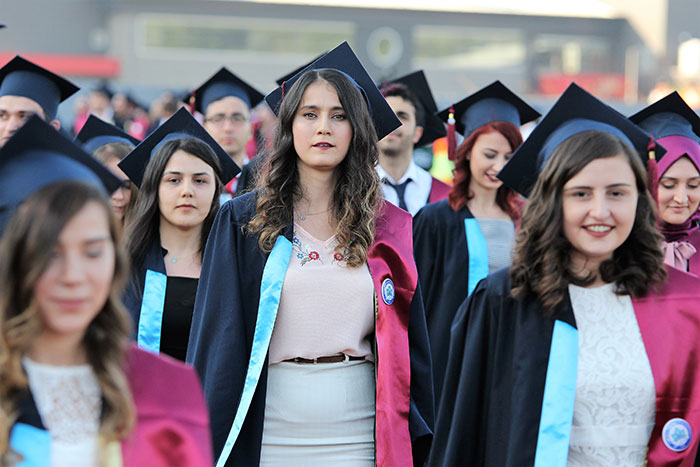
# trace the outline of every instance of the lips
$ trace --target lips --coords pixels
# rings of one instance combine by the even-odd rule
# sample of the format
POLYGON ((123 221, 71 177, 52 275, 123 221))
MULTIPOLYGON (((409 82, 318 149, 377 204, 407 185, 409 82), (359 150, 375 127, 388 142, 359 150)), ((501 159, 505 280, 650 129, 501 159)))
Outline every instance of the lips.
POLYGON ((316 148, 325 149, 334 147, 335 146, 330 143, 326 142, 320 142, 313 144, 312 147, 316 148))
POLYGON ((54 299, 55 302, 60 308, 68 310, 73 310, 81 308, 87 301, 87 299, 54 299))
POLYGON ((597 224, 595 225, 590 225, 582 227, 586 230, 586 232, 595 237, 603 237, 609 234, 615 228, 612 226, 601 224, 597 224))
POLYGON ((184 204, 182 205, 178 205, 177 208, 188 209, 195 209, 195 206, 188 204, 184 204))

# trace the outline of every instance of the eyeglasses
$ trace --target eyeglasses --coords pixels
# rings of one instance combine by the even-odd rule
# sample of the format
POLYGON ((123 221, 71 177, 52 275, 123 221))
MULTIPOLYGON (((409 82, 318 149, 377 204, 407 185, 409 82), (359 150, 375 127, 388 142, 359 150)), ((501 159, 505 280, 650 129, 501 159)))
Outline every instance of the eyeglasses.
POLYGON ((228 120, 235 126, 239 126, 242 125, 248 121, 248 118, 244 115, 240 113, 235 113, 230 115, 220 114, 216 114, 210 117, 206 117, 204 121, 216 126, 223 126, 224 122, 228 120))

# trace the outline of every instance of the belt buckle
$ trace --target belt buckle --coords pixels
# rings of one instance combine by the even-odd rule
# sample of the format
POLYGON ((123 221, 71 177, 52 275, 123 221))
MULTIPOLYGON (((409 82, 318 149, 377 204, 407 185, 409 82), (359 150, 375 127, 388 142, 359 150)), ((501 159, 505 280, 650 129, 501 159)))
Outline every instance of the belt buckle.
POLYGON ((343 363, 346 364, 350 361, 350 358, 348 354, 343 354, 344 358, 343 363))

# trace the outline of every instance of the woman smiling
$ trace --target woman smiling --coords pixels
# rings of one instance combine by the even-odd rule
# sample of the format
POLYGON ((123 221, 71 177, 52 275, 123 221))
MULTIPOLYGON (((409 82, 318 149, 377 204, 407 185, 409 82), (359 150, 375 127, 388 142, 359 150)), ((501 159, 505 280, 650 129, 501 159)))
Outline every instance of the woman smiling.
POLYGON ((647 174, 642 163, 653 140, 623 116, 572 84, 514 155, 498 177, 523 195, 529 195, 517 240, 512 266, 483 280, 458 311, 452 329, 449 360, 430 464, 570 466, 583 465, 692 465, 698 446, 697 428, 700 424, 700 381, 696 359, 700 348, 699 279, 664 265, 653 200, 647 189, 647 174))

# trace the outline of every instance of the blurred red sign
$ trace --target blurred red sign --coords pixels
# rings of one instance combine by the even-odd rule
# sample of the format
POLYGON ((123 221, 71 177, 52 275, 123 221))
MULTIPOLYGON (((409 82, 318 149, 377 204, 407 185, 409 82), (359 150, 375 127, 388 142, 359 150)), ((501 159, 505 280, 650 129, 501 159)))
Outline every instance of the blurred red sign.
POLYGON ((592 94, 601 99, 611 98, 616 99, 623 99, 625 85, 624 74, 620 73, 582 73, 573 75, 560 73, 542 73, 538 79, 538 87, 541 94, 553 96, 559 96, 564 92, 571 82, 575 82, 580 86, 592 94))
MULTIPOLYGON (((115 78, 120 73, 120 63, 117 59, 101 55, 52 54, 38 53, 19 53, 22 57, 35 63, 57 74, 64 76, 106 78, 115 78)), ((0 64, 4 65, 17 55, 14 53, 0 52, 0 64)))

